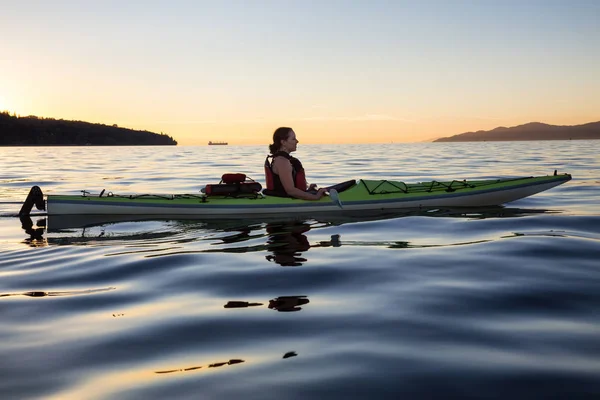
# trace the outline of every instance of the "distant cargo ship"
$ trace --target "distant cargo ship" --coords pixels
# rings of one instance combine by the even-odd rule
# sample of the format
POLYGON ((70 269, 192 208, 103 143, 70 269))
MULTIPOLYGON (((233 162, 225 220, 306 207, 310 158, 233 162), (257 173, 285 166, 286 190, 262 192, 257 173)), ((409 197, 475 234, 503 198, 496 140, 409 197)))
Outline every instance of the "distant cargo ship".
POLYGON ((228 143, 226 142, 216 142, 210 141, 209 140, 208 145, 228 145, 228 143))

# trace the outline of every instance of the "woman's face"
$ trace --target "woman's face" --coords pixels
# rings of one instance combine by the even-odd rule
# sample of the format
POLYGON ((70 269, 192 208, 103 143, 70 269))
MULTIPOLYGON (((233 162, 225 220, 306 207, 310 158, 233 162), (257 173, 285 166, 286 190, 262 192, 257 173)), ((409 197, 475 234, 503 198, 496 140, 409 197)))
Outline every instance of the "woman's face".
POLYGON ((291 129, 286 140, 282 140, 281 145, 282 143, 282 149, 283 149, 290 153, 297 150, 297 145, 299 142, 296 138, 295 132, 291 129))

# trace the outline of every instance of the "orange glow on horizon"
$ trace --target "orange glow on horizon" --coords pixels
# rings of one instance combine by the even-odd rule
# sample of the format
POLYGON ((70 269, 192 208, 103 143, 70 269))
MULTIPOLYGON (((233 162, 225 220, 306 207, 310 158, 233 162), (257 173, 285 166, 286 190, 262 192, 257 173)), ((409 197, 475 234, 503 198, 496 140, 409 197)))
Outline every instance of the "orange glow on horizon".
MULTIPOLYGON (((301 144, 353 144, 429 142, 441 137, 446 137, 472 131, 489 130, 502 126, 507 127, 515 126, 531 122, 540 122, 556 125, 578 125, 600 120, 600 114, 594 117, 594 113, 580 114, 566 112, 562 115, 542 115, 534 117, 481 118, 483 117, 433 116, 406 120, 384 115, 368 115, 348 117, 290 118, 256 119, 226 119, 216 120, 171 119, 163 121, 153 121, 150 115, 140 115, 135 120, 123 115, 119 118, 110 118, 104 113, 95 114, 93 110, 87 110, 82 116, 75 113, 59 113, 60 109, 52 107, 47 110, 30 111, 25 106, 26 113, 5 106, 0 109, 19 116, 35 115, 40 118, 48 118, 83 121, 108 125, 116 124, 121 127, 167 134, 177 140, 179 145, 207 145, 209 141, 224 141, 232 145, 265 145, 270 143, 273 131, 280 126, 291 126, 297 134, 301 144)), ((5 104, 5 97, 0 97, 0 105, 5 104)))

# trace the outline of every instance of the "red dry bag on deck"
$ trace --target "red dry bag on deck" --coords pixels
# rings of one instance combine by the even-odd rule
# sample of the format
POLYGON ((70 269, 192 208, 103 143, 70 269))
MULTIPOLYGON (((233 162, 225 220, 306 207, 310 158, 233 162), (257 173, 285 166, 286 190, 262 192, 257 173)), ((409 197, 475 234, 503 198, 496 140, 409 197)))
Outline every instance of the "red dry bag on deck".
POLYGON ((249 178, 245 174, 239 173, 227 173, 222 176, 221 182, 218 184, 207 184, 203 191, 208 196, 227 196, 231 197, 246 196, 257 196, 262 189, 261 184, 249 178))

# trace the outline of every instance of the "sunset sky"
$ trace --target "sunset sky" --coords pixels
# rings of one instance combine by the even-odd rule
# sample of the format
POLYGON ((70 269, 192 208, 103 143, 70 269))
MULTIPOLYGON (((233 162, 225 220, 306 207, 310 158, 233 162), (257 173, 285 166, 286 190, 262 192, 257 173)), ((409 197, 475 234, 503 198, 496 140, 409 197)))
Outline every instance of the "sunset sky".
POLYGON ((416 142, 471 131, 538 121, 562 126, 600 121, 600 0, 445 1, 339 1, 231 0, 215 1, 35 1, 2 1, 0 11, 0 108, 17 114, 80 120, 167 133, 184 145, 205 144, 210 140, 223 140, 233 144, 262 144, 270 142, 272 131, 280 125, 293 127, 302 143, 416 142))

